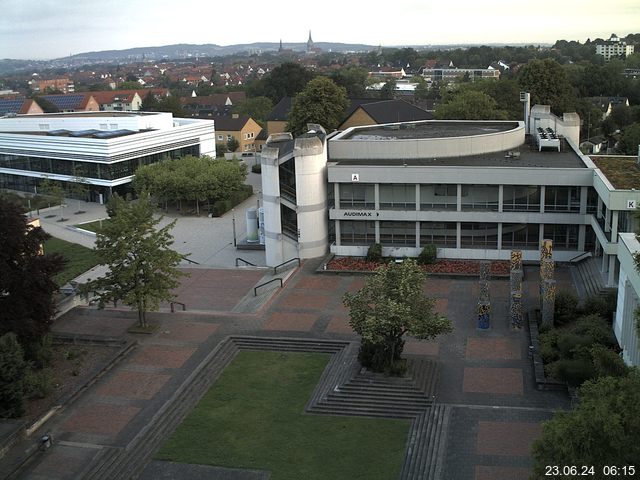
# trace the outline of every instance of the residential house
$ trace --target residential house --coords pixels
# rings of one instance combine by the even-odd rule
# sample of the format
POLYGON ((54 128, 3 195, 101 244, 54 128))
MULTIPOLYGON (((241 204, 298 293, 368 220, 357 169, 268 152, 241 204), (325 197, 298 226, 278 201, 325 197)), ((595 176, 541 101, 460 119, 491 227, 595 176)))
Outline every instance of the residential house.
POLYGON ((216 141, 217 144, 225 144, 234 137, 239 142, 238 152, 251 152, 256 151, 255 142, 256 137, 260 134, 262 127, 250 117, 246 115, 241 115, 234 114, 229 117, 218 117, 215 119, 216 141))
POLYGON ((291 109, 293 98, 291 97, 283 97, 273 108, 267 117, 267 134, 270 135, 277 133, 282 133, 286 131, 287 118, 291 109))
POLYGON ((338 130, 343 130, 350 127, 371 125, 388 123, 413 121, 422 120, 433 120, 433 114, 415 106, 403 100, 388 100, 361 99, 353 101, 351 107, 342 123, 339 125, 338 130))
POLYGON ((33 99, 21 98, 15 98, 13 99, 0 99, 0 116, 11 114, 40 114, 44 113, 42 109, 33 99))
POLYGON ((98 103, 100 111, 138 111, 141 109, 142 99, 136 90, 118 90, 114 91, 105 91, 91 92, 91 93, 98 103))
POLYGON ((75 88, 74 84, 69 78, 65 77, 64 78, 50 79, 44 80, 36 78, 33 79, 28 82, 29 85, 34 92, 45 92, 48 90, 53 90, 60 91, 65 94, 70 93, 75 93, 75 88))
POLYGON ((78 93, 62 95, 63 94, 53 95, 43 95, 42 98, 53 104, 57 107, 59 112, 97 111, 99 111, 100 107, 98 103, 90 92, 85 93, 78 93))
POLYGON ((602 111, 602 119, 606 118, 610 115, 614 108, 620 106, 624 106, 628 107, 630 105, 627 97, 609 96, 604 96, 602 97, 587 97, 587 100, 597 107, 602 111))
POLYGON ((228 93, 197 97, 182 97, 180 99, 184 112, 190 116, 204 118, 214 116, 226 116, 230 114, 233 106, 243 102, 247 99, 245 92, 228 92, 228 93))

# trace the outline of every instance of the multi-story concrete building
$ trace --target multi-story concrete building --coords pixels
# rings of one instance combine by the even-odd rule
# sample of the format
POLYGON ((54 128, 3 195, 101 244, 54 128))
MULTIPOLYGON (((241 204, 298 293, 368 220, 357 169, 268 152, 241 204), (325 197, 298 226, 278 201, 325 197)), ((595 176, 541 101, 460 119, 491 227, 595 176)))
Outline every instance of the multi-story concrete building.
POLYGON ((65 78, 49 79, 33 79, 28 82, 30 87, 35 92, 44 93, 48 90, 59 91, 64 94, 71 93, 75 93, 75 87, 73 82, 69 78, 63 77, 65 78))
POLYGON ((338 255, 364 256, 372 243, 381 243, 386 256, 416 256, 424 246, 435 243, 442 258, 507 259, 511 249, 523 250, 524 260, 538 260, 540 240, 547 238, 554 240, 554 258, 558 261, 569 261, 586 252, 601 256, 601 270, 606 274, 608 286, 616 285, 617 233, 634 229, 633 213, 640 199, 640 182, 637 191, 622 182, 615 186, 604 171, 607 164, 619 165, 614 158, 584 156, 577 148, 580 120, 576 114, 566 114, 560 119, 549 112, 549 107, 535 106, 525 121, 422 121, 350 128, 326 138, 318 127, 301 139, 275 135, 268 140, 262 155, 267 261, 276 264, 297 256, 303 257, 330 251, 338 255), (302 220, 314 213, 314 222, 302 220))
POLYGON ((613 57, 627 56, 634 53, 634 45, 627 44, 626 42, 622 41, 614 34, 612 34, 609 40, 596 44, 596 55, 602 55, 607 62, 613 57))
POLYGON ((482 79, 493 79, 498 80, 500 76, 500 70, 492 68, 482 69, 452 68, 423 68, 422 75, 425 79, 425 80, 437 82, 450 82, 467 77, 471 80, 482 79))
POLYGON ((93 201, 105 200, 115 191, 126 192, 137 168, 167 158, 177 158, 187 155, 209 155, 215 158, 215 135, 214 122, 207 120, 174 118, 168 113, 80 112, 72 113, 32 115, 0 118, 0 188, 6 188, 34 192, 44 178, 66 182, 75 182, 80 175, 89 187, 93 201))
POLYGON ((640 275, 636 267, 634 256, 640 254, 640 245, 634 233, 621 233, 618 247, 617 257, 620 264, 617 304, 613 328, 615 335, 622 350, 622 357, 626 364, 640 366, 640 336, 638 332, 636 311, 640 305, 640 275))

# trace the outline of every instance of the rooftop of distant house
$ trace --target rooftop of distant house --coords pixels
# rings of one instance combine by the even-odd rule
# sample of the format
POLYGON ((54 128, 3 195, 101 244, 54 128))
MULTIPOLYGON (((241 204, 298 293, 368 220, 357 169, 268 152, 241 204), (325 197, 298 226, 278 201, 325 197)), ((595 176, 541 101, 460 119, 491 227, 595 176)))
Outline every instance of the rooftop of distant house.
POLYGON ((599 168, 615 189, 625 190, 636 189, 640 190, 640 167, 637 156, 598 156, 592 155, 590 157, 594 164, 599 168))

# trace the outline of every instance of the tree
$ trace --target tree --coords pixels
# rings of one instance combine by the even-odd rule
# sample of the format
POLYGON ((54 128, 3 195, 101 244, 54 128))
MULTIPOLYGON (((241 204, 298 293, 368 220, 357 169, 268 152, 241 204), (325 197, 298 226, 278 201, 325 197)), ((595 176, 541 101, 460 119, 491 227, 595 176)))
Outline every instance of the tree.
POLYGON ((109 268, 105 276, 92 281, 82 287, 86 291, 96 291, 101 308, 108 302, 121 302, 137 310, 140 328, 148 328, 146 312, 158 310, 160 302, 173 300, 175 296, 171 291, 179 286, 179 278, 185 274, 176 268, 183 256, 171 249, 173 241, 170 231, 175 224, 175 220, 164 227, 156 229, 162 218, 154 218, 150 196, 144 192, 137 201, 128 201, 115 194, 107 205, 111 221, 104 225, 97 237, 95 251, 101 263, 109 268))
POLYGON ((0 337, 0 418, 13 418, 22 416, 24 413, 24 379, 28 369, 28 365, 24 358, 23 350, 15 334, 13 333, 6 333, 0 337))
POLYGON ((640 123, 635 123, 627 127, 626 127, 622 133, 619 146, 620 153, 627 155, 637 155, 640 144, 640 123))
POLYGON ((238 149, 240 145, 239 141, 234 137, 232 135, 227 141, 226 145, 229 152, 236 152, 238 149))
POLYGON ((368 72, 366 68, 358 66, 349 66, 336 70, 331 73, 331 78, 337 85, 345 88, 349 98, 355 98, 364 97, 366 94, 366 87, 368 76, 368 72))
POLYGON ((313 73, 302 66, 292 62, 285 62, 272 70, 252 86, 252 96, 265 96, 271 99, 274 104, 278 102, 284 97, 288 96, 292 97, 303 90, 309 81, 314 77, 313 73))
POLYGON ((140 108, 141 111, 152 111, 150 112, 157 111, 159 106, 159 102, 156 96, 152 92, 148 92, 146 96, 143 99, 140 108))
POLYGON ((367 280, 363 288, 354 293, 346 293, 343 298, 343 302, 350 312, 350 324, 354 331, 363 337, 359 358, 364 365, 378 371, 398 372, 402 370, 403 364, 401 356, 404 345, 403 335, 408 334, 417 339, 431 339, 441 334, 450 332, 452 328, 451 322, 436 311, 434 300, 426 297, 422 291, 426 275, 414 260, 409 259, 399 263, 389 263, 378 268, 375 274, 367 280))
POLYGON ((520 70, 518 80, 521 87, 526 91, 531 93, 531 100, 533 105, 538 104, 549 105, 554 113, 559 114, 573 110, 575 99, 566 73, 561 65, 554 60, 550 59, 540 60, 536 59, 530 61, 520 70))
POLYGON ((175 117, 184 117, 184 112, 179 97, 174 95, 170 95, 172 96, 165 97, 158 101, 157 110, 159 112, 170 112, 175 117))
POLYGON ((288 119, 287 130, 297 135, 305 131, 308 123, 321 124, 328 132, 336 129, 343 117, 349 105, 345 89, 336 85, 333 81, 326 77, 317 77, 309 82, 303 91, 298 94, 294 99, 288 119))
POLYGON ((273 107, 273 102, 268 97, 262 96, 258 96, 260 97, 248 98, 243 102, 238 105, 235 109, 236 112, 241 115, 247 115, 252 118, 264 128, 266 125, 266 119, 273 107))
POLYGON ((41 182, 40 187, 40 191, 51 198, 53 202, 59 205, 60 209, 60 221, 64 221, 64 205, 65 191, 60 182, 51 179, 45 176, 45 179, 41 182))
POLYGON ((494 99, 484 93, 472 90, 463 90, 462 92, 446 95, 444 102, 437 105, 435 115, 437 119, 485 120, 500 120, 508 118, 506 112, 497 109, 497 104, 494 99))
MULTIPOLYGON (((579 390, 580 403, 577 408, 569 412, 556 412, 553 418, 543 424, 543 433, 541 438, 534 442, 532 449, 534 463, 533 472, 536 478, 544 478, 546 465, 585 465, 594 466, 597 473, 594 478, 606 478, 602 473, 604 466, 634 465, 638 474, 638 465, 637 461, 640 457, 640 443, 637 438, 640 427, 640 370, 635 368, 625 377, 614 377, 606 376, 585 382, 579 390)), ((562 478, 578 478, 578 476, 567 475, 562 478)))
POLYGON ((42 245, 50 236, 39 227, 29 226, 20 206, 4 199, 0 198, 0 273, 0 335, 10 332, 15 333, 23 346, 27 347, 48 332, 55 309, 53 294, 59 288, 51 278, 63 269, 64 259, 58 255, 42 255, 42 245))
POLYGON ((74 169, 74 176, 70 184, 70 188, 71 192, 75 195, 78 201, 78 210, 74 213, 78 214, 85 213, 81 208, 81 201, 86 201, 87 194, 89 190, 88 186, 88 182, 86 178, 86 169, 81 166, 76 166, 74 169))
POLYGON ((381 99, 394 99, 395 95, 396 87, 397 83, 395 79, 391 78, 392 79, 387 80, 380 90, 379 94, 381 99))

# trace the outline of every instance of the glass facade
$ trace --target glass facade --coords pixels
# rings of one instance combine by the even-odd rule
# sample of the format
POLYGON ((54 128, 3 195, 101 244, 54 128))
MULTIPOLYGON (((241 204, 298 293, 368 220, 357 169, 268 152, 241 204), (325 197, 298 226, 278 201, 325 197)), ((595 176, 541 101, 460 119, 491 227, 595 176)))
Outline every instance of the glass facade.
POLYGON ((420 186, 420 210, 457 210, 457 184, 424 184, 420 186))
POLYGON ((546 186, 545 191, 545 203, 544 212, 570 212, 579 213, 580 209, 580 187, 568 186, 546 186))
POLYGON ((352 184, 340 184, 340 208, 345 209, 355 208, 364 209, 375 209, 375 186, 372 184, 362 184, 354 183, 352 184))
POLYGON ((498 211, 499 199, 499 189, 498 185, 465 185, 462 189, 462 203, 461 201, 462 210, 473 210, 498 211))
POLYGON ((416 184, 380 184, 379 189, 379 203, 380 209, 403 210, 415 210, 416 206, 416 184))
POLYGON ((381 221, 380 222, 380 243, 384 246, 393 246, 416 247, 416 222, 381 221))
POLYGON ((540 202, 541 190, 539 186, 504 185, 503 190, 503 211, 539 211, 540 207, 540 202))
POLYGON ((540 229, 538 224, 514 224, 504 223, 502 226, 502 248, 505 249, 517 248, 522 249, 537 249, 539 245, 539 235, 540 229))
POLYGON ((342 220, 340 223, 340 237, 341 245, 370 245, 375 243, 375 222, 371 221, 362 221, 342 220))
POLYGON ((443 247, 455 248, 457 243, 457 222, 420 222, 420 246, 423 247, 430 244, 433 244, 439 247, 443 247))
POLYGON ((560 250, 578 250, 578 225, 556 225, 546 224, 544 227, 544 238, 551 239, 553 242, 553 248, 560 250))
POLYGON ((498 223, 465 223, 467 222, 461 224, 461 244, 462 248, 472 248, 493 249, 497 249, 498 229, 498 223))

